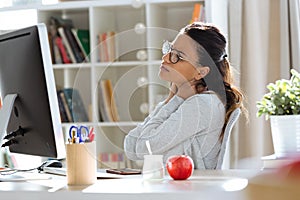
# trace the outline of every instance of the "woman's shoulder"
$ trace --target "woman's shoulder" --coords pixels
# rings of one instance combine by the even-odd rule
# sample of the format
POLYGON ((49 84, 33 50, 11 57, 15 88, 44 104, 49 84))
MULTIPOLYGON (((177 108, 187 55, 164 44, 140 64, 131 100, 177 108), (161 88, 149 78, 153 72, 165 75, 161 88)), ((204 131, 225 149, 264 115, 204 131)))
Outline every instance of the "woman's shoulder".
POLYGON ((216 94, 212 92, 208 92, 206 93, 196 94, 188 98, 183 104, 183 106, 188 107, 190 106, 193 107, 196 105, 200 107, 203 112, 211 112, 212 110, 216 111, 216 113, 220 114, 225 112, 225 107, 224 105, 217 95, 218 94, 216 94))
POLYGON ((220 103, 222 104, 221 100, 219 98, 216 93, 210 91, 206 91, 208 92, 197 94, 196 94, 192 96, 185 100, 188 101, 196 101, 200 103, 202 103, 200 102, 207 104, 220 104, 220 103))
POLYGON ((187 112, 191 113, 196 117, 201 117, 202 122, 204 119, 210 120, 212 116, 214 118, 218 121, 222 122, 223 118, 221 117, 225 115, 225 107, 224 105, 215 93, 200 93, 202 94, 197 94, 192 96, 185 100, 181 106, 182 106, 182 110, 184 110, 187 112))

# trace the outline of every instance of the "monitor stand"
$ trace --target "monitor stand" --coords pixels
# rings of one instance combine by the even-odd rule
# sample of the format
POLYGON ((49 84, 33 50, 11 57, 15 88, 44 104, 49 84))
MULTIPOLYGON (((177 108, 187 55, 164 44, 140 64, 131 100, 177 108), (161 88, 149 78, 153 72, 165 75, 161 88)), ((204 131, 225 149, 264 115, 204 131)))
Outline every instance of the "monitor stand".
POLYGON ((0 110, 0 146, 2 145, 4 134, 6 134, 8 125, 12 111, 14 103, 18 95, 16 94, 9 94, 7 95, 6 95, 3 101, 3 104, 1 109, 0 110))

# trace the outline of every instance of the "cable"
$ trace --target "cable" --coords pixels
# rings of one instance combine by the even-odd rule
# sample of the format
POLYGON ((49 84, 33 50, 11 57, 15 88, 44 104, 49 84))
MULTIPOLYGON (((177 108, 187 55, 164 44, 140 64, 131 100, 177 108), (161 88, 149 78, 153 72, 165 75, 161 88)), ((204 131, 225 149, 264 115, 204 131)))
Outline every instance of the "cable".
POLYGON ((30 169, 12 169, 2 170, 0 171, 0 175, 10 175, 20 172, 27 172, 36 170, 38 168, 34 168, 30 169))
POLYGON ((11 138, 12 138, 16 137, 20 135, 24 136, 24 133, 27 131, 20 126, 19 127, 17 130, 10 133, 5 136, 4 139, 9 140, 11 138))
POLYGON ((10 175, 20 172, 28 172, 36 170, 38 170, 38 172, 42 171, 43 167, 46 163, 46 161, 44 162, 39 166, 34 168, 28 169, 12 169, 0 170, 0 175, 10 175))
POLYGON ((17 140, 13 138, 13 139, 8 140, 8 141, 1 145, 3 146, 0 147, 4 147, 9 146, 13 144, 17 144, 19 142, 17 140))

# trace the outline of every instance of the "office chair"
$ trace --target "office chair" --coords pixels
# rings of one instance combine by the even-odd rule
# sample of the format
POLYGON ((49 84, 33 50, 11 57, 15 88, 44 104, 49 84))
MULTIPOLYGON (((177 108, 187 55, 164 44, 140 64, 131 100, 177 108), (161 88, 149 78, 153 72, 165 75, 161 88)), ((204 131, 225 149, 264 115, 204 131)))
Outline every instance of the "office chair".
POLYGON ((226 151, 229 151, 229 149, 225 147, 227 147, 229 143, 229 139, 231 134, 232 129, 237 121, 241 112, 240 108, 236 108, 231 114, 230 116, 224 132, 224 135, 218 159, 216 169, 222 169, 224 158, 224 154, 225 156, 226 151))

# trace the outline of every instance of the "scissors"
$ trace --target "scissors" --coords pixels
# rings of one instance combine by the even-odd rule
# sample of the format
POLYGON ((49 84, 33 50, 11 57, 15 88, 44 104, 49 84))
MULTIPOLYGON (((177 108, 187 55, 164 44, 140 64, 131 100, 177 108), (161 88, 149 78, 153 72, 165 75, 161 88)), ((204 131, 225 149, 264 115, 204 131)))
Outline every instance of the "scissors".
POLYGON ((80 142, 79 143, 88 141, 89 139, 90 132, 88 127, 86 126, 82 126, 84 125, 78 126, 72 125, 69 130, 69 135, 72 141, 72 143, 76 143, 80 142), (77 137, 79 141, 78 142, 76 141, 77 137))

